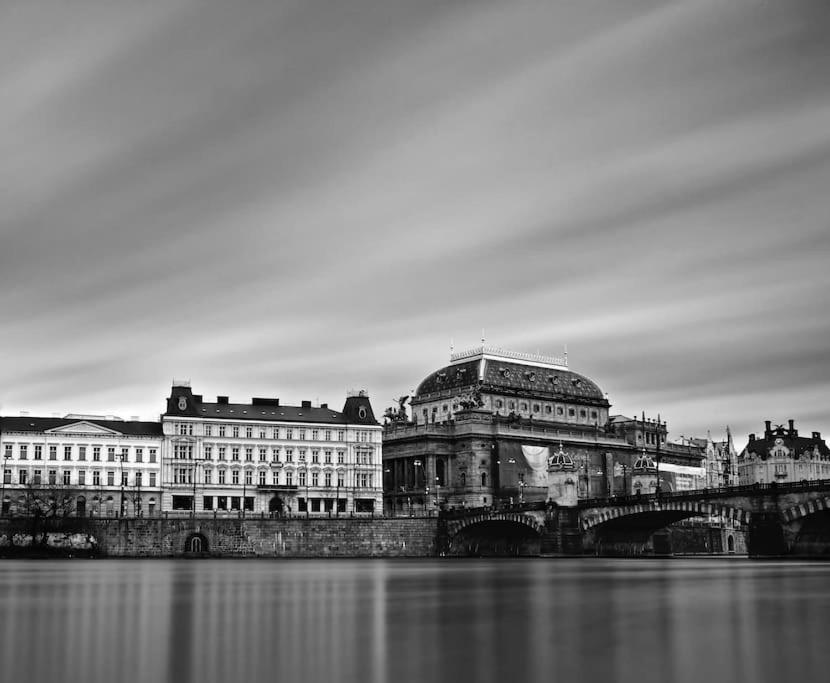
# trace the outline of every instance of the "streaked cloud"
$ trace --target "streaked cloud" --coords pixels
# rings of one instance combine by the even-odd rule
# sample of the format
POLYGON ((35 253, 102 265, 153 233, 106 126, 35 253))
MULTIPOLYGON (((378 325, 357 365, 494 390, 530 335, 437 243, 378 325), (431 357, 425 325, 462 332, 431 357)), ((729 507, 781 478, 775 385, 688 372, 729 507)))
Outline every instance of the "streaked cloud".
POLYGON ((379 409, 445 361, 450 338, 459 346, 474 345, 484 327, 489 342, 518 349, 558 352, 567 342, 573 368, 597 380, 620 412, 660 411, 676 435, 722 430, 728 421, 738 436, 757 430, 764 419, 797 419, 804 429, 827 431, 830 315, 826 195, 830 182, 830 49, 826 40, 830 9, 822 0, 691 2, 592 0, 578 3, 360 2, 203 3, 185 0, 162 3, 7 3, 0 12, 0 311, 0 411, 159 413, 172 377, 191 377, 197 392, 340 402, 347 387, 366 386, 379 409))

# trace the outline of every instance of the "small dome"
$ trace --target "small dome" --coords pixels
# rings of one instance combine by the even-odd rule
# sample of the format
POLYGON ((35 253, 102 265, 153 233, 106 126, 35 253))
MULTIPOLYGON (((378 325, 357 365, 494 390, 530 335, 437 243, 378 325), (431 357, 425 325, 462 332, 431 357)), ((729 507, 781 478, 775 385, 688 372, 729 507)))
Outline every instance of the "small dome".
POLYGON ((548 470, 575 470, 575 464, 571 456, 563 450, 561 441, 559 445, 559 450, 548 458, 548 470))
POLYGON ((633 468, 636 471, 656 471, 656 466, 652 457, 643 450, 634 463, 633 468))

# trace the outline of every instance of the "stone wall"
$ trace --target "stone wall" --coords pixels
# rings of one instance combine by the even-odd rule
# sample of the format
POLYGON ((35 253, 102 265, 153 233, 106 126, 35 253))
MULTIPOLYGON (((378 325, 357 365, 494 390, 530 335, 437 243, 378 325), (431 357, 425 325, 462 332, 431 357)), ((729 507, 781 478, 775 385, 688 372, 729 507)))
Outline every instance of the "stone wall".
POLYGON ((27 553, 26 548, 59 548, 67 554, 72 553, 74 542, 80 543, 76 551, 92 551, 100 557, 174 557, 189 554, 220 557, 424 557, 437 555, 438 518, 348 518, 239 519, 166 519, 162 518, 79 520, 57 520, 33 533, 13 520, 0 520, 0 554, 27 553), (74 522, 81 522, 82 528, 74 528, 74 522))

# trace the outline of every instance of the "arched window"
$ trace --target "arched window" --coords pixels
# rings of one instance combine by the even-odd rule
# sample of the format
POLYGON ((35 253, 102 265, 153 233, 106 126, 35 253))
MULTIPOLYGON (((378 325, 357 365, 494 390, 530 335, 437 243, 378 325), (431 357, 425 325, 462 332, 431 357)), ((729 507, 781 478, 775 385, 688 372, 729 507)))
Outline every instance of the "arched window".
POLYGON ((462 488, 466 487, 466 473, 462 472, 460 476, 460 484, 462 488))
POLYGON ((436 459, 436 479, 438 484, 442 486, 445 485, 445 468, 444 461, 440 459, 436 459))
POLYGON ((483 472, 482 472, 480 476, 481 478, 481 486, 486 488, 487 484, 487 473, 483 472))

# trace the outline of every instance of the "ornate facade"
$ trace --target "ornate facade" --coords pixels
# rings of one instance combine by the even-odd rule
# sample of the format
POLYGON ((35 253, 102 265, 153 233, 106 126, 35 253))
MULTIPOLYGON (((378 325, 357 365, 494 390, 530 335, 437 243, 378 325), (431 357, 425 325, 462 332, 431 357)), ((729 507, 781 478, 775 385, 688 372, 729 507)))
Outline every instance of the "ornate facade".
POLYGON ((0 417, 0 452, 3 458, 2 514, 37 514, 45 516, 141 516, 158 514, 161 510, 161 465, 162 431, 159 422, 128 421, 93 416, 69 415, 62 418, 30 417, 0 417))
POLYGON ((549 463, 561 453, 557 471, 568 472, 557 485, 567 487, 570 478, 578 498, 634 493, 633 463, 643 450, 654 454, 658 466, 651 477, 650 490, 656 489, 658 472, 664 490, 675 488, 683 467, 701 471, 702 451, 667 443, 665 422, 618 417, 609 419, 609 402, 595 381, 568 369, 567 358, 518 353, 485 346, 451 355, 450 364, 427 376, 410 399, 410 416, 405 409, 406 396, 401 399, 398 410, 387 410, 384 434, 384 484, 386 513, 403 514, 427 511, 446 506, 478 506, 549 499, 549 463))
POLYGON ((763 437, 758 437, 754 434, 749 435, 748 443, 737 457, 737 471, 740 484, 797 482, 804 480, 830 479, 830 451, 819 432, 813 432, 810 437, 800 436, 794 424, 794 420, 790 419, 786 428, 782 425, 772 426, 771 421, 766 421, 763 437))
POLYGON ((193 393, 188 383, 178 382, 173 385, 162 420, 164 508, 175 511, 194 511, 198 514, 323 514, 380 513, 382 497, 381 478, 381 428, 374 416, 368 397, 361 391, 348 396, 342 411, 305 401, 299 406, 281 405, 277 398, 253 398, 250 403, 231 403, 227 396, 218 396, 215 402, 206 402, 201 395, 193 393))

